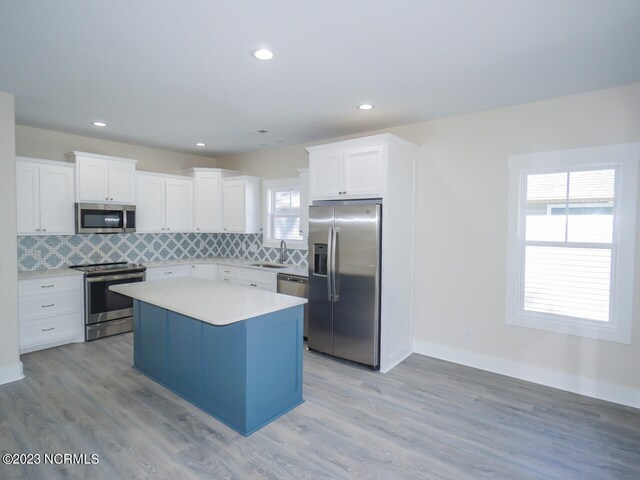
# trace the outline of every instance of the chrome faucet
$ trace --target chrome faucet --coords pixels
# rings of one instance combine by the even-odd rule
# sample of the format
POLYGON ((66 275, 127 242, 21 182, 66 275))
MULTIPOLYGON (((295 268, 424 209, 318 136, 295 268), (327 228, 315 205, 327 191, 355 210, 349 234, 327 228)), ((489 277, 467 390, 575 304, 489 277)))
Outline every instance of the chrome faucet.
POLYGON ((280 264, 284 264, 285 262, 285 255, 287 252, 287 246, 285 240, 281 240, 280 247, 280 255, 279 262, 280 264))

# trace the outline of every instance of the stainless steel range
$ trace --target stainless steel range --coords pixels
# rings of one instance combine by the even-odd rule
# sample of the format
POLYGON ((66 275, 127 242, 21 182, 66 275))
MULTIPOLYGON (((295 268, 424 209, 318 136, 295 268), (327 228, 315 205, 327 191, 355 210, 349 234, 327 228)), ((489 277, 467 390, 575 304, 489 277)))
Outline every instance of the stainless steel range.
POLYGON ((133 300, 129 297, 124 296, 109 290, 109 286, 127 283, 140 282, 145 280, 146 272, 146 267, 141 264, 122 262, 71 266, 71 268, 84 272, 85 285, 84 289, 85 295, 85 339, 89 341, 113 335, 133 331, 133 300))

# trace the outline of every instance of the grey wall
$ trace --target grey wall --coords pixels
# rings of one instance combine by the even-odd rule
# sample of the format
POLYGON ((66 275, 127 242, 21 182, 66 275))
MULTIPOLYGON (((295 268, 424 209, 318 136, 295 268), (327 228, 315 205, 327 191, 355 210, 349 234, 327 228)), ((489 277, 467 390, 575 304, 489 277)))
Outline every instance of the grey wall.
POLYGON ((182 169, 189 167, 216 167, 216 160, 212 158, 140 146, 88 137, 17 125, 16 130, 16 155, 23 156, 64 161, 64 154, 76 150, 99 154, 130 158, 138 160, 137 169, 164 173, 179 174, 182 169))

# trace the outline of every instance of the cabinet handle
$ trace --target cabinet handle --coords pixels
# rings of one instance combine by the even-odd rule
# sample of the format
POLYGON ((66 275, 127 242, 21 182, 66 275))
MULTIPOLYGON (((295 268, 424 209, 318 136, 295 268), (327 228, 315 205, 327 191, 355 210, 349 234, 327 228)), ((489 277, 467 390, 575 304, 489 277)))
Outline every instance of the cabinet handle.
POLYGON ((257 287, 257 284, 251 283, 252 288, 253 287, 257 287))
POLYGON ((46 304, 48 305, 44 305, 40 306, 43 308, 47 308, 52 307, 56 304, 46 304))
POLYGON ((54 287, 54 284, 49 284, 51 285, 41 285, 41 288, 50 288, 54 287))
POLYGON ((51 331, 55 329, 55 325, 54 327, 51 327, 46 329, 42 329, 42 332, 46 332, 51 331))
POLYGON ((225 278, 222 280, 226 281, 230 281, 230 279, 229 278, 225 278))
POLYGON ((165 275, 169 275, 173 273, 174 272, 170 271, 168 272, 164 272, 165 275))

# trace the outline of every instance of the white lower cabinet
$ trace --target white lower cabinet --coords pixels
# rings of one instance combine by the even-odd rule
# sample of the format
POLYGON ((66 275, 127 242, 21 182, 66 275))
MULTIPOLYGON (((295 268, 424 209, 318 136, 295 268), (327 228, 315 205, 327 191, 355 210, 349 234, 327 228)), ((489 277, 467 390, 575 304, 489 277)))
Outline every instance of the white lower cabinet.
POLYGON ((191 276, 195 278, 199 278, 207 280, 216 281, 218 278, 218 265, 212 264, 195 264, 191 266, 191 276))
POLYGON ((219 272, 219 280, 275 292, 277 291, 277 272, 262 272, 247 268, 237 267, 232 267, 221 265, 219 272))
POLYGON ((277 272, 268 272, 258 271, 254 269, 235 266, 228 266, 221 264, 192 264, 190 265, 179 265, 167 267, 149 267, 146 271, 146 280, 155 280, 188 276, 215 281, 223 281, 276 292, 277 290, 277 272))
POLYGON ((173 265, 175 266, 159 267, 153 267, 147 268, 146 273, 146 280, 156 280, 188 276, 191 274, 189 265, 173 265))
POLYGON ((69 343, 84 341, 84 308, 83 277, 79 275, 75 276, 51 277, 23 280, 19 282, 20 354, 69 343))

